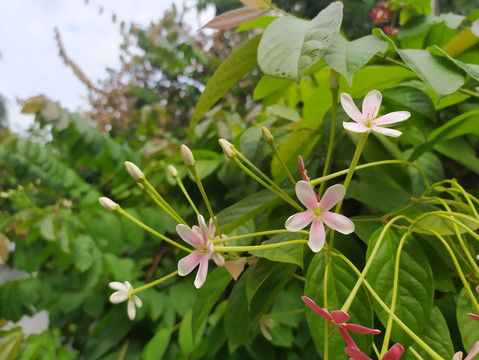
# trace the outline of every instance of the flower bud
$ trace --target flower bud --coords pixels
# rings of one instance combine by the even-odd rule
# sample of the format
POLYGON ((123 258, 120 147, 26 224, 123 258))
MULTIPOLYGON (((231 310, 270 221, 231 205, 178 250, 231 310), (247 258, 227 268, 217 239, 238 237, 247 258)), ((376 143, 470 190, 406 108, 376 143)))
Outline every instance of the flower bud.
POLYGON ((168 165, 168 169, 170 173, 173 177, 177 177, 178 176, 178 172, 176 168, 172 165, 168 165))
POLYGON ((274 139, 271 133, 268 128, 264 127, 262 127, 262 133, 263 137, 268 144, 272 144, 274 140, 274 139))
POLYGON ((116 203, 110 199, 106 197, 101 197, 98 199, 100 204, 106 209, 110 211, 113 211, 119 208, 120 206, 116 203))
POLYGON ((195 165, 195 160, 193 154, 189 148, 185 145, 183 143, 180 148, 180 153, 186 166, 189 167, 191 167, 195 165))
POLYGON ((134 180, 137 181, 137 182, 145 179, 145 177, 143 173, 134 163, 127 161, 125 161, 125 167, 127 171, 134 180))
POLYGON ((225 154, 228 158, 233 158, 236 156, 232 148, 233 146, 230 142, 222 138, 218 140, 218 141, 223 150, 225 154))

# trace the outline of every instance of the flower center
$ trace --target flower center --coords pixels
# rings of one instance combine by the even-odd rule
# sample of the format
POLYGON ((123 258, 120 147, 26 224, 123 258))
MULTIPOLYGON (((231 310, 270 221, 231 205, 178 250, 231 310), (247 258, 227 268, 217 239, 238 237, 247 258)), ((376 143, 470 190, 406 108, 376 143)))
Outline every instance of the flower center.
POLYGON ((368 114, 363 124, 367 127, 370 128, 374 125, 374 119, 371 114, 368 114))
POLYGON ((313 212, 313 213, 316 218, 320 218, 322 216, 323 210, 318 206, 313 212))

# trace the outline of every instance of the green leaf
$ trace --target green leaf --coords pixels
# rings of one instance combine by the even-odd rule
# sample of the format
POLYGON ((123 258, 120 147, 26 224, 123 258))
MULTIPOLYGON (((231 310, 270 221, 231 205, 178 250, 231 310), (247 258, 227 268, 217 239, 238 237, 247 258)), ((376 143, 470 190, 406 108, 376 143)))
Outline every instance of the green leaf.
POLYGON ((475 64, 470 64, 464 63, 448 55, 445 51, 438 47, 438 46, 435 45, 427 49, 432 53, 432 54, 445 57, 462 69, 478 82, 479 80, 479 65, 475 64))
POLYGON ((382 93, 383 97, 400 104, 428 118, 434 121, 436 120, 436 114, 434 106, 430 97, 428 96, 422 91, 416 88, 409 86, 396 86, 398 87, 386 88, 382 93))
MULTIPOLYGON (((475 320, 468 317, 467 313, 479 314, 477 310, 473 304, 465 288, 463 288, 460 293, 457 299, 457 304, 456 313, 457 321, 462 340, 463 345, 468 353, 476 341, 478 341, 479 327, 479 322, 475 320)), ((479 297, 477 293, 472 289, 476 302, 479 301, 479 297)))
POLYGON ((235 32, 239 32, 246 31, 259 28, 265 28, 272 22, 278 18, 277 16, 261 16, 259 18, 249 22, 243 24, 238 27, 235 32))
POLYGON ((263 139, 262 132, 262 128, 254 126, 249 128, 245 130, 240 139, 240 147, 241 151, 246 158, 251 159, 255 159, 256 161, 260 160, 264 147, 266 143, 263 139))
POLYGON ((273 77, 268 75, 264 75, 257 84, 253 93, 253 99, 258 100, 262 99, 276 91, 286 88, 292 84, 290 80, 287 80, 273 77))
POLYGON ((203 323, 206 319, 219 298, 223 293, 227 286, 231 281, 231 275, 227 272, 225 268, 217 268, 209 274, 205 283, 198 291, 198 295, 193 306, 192 319, 192 331, 193 337, 196 337, 198 331, 203 323))
MULTIPOLYGON (((432 272, 425 255, 418 243, 409 235, 402 248, 399 267, 398 290, 396 302, 395 313, 411 330, 417 334, 422 332, 431 314, 434 294, 432 272)), ((389 229, 384 236, 375 257, 367 274, 367 280, 386 304, 390 306, 392 297, 394 278, 394 269, 397 250, 402 233, 389 229)), ((392 340, 398 342, 405 346, 411 342, 411 338, 395 323, 392 329, 392 340)), ((368 244, 368 260, 383 228, 377 230, 368 244)), ((389 316, 379 305, 375 304, 376 312, 383 325, 387 323, 389 316)))
POLYGON ((142 352, 142 360, 152 360, 161 359, 167 348, 170 340, 171 334, 171 330, 166 328, 158 331, 155 335, 145 346, 142 352))
POLYGON ((178 343, 183 354, 187 358, 189 354, 190 354, 194 351, 195 345, 194 338, 192 332, 192 310, 190 310, 182 319, 179 331, 178 339, 178 343))
POLYGON ((104 254, 104 264, 106 269, 109 273, 113 275, 113 280, 121 282, 126 280, 124 279, 131 279, 132 277, 135 264, 134 260, 130 258, 119 258, 112 254, 104 254))
POLYGON ((294 122, 298 122, 300 120, 300 116, 298 112, 290 107, 285 105, 278 104, 267 107, 267 112, 268 112, 277 116, 294 122))
POLYGON ((345 77, 349 85, 352 86, 353 75, 361 68, 378 52, 384 53, 387 49, 388 45, 385 41, 378 37, 373 35, 369 35, 350 42, 342 36, 337 36, 333 44, 329 47, 324 56, 324 59, 327 64, 336 71, 345 77))
POLYGON ((477 174, 479 174, 479 160, 476 155, 474 148, 465 141, 461 139, 449 139, 451 140, 444 141, 435 145, 433 149, 454 160, 458 163, 477 174))
MULTIPOLYGON (((310 297, 319 307, 324 307, 324 285, 326 264, 330 264, 327 275, 327 309, 329 312, 340 309, 348 297, 357 280, 358 277, 344 261, 337 256, 329 257, 321 253, 316 253, 310 264, 306 279, 304 295, 310 297)), ((364 289, 360 288, 348 311, 351 318, 348 322, 372 328, 373 326, 373 309, 368 296, 364 289)), ((322 358, 324 353, 325 329, 325 319, 305 305, 306 311, 306 317, 309 328, 318 353, 322 358)), ((344 360, 346 357, 344 353, 345 343, 338 331, 329 332, 329 359, 334 360, 344 360)), ((350 334, 360 349, 365 353, 369 353, 372 343, 372 335, 359 334, 352 332, 350 334)))
MULTIPOLYGON (((446 219, 435 215, 431 215, 423 218, 415 222, 413 229, 417 232, 429 235, 432 234, 426 229, 432 229, 439 234, 444 236, 451 235, 455 235, 454 224, 446 219)), ((477 223, 460 218, 453 218, 456 220, 465 225, 472 230, 476 231, 479 227, 477 223)), ((460 226, 457 226, 458 232, 463 234, 467 232, 467 230, 460 226)))
POLYGON ((299 83, 304 73, 315 63, 319 60, 338 34, 342 19, 342 12, 343 4, 337 1, 332 3, 318 14, 315 18, 310 21, 306 21, 290 16, 283 17, 275 20, 266 28, 261 41, 258 47, 258 63, 262 71, 266 74, 295 81, 299 83))
POLYGON ((3 338, 0 347, 0 360, 15 360, 19 354, 21 350, 24 334, 21 328, 14 328, 8 332, 8 335, 3 338))
MULTIPOLYGON (((298 245, 290 245, 272 249, 264 250, 250 251, 253 255, 265 258, 269 260, 278 262, 295 264, 303 268, 303 246, 296 244, 298 245)), ((284 233, 275 235, 264 243, 266 244, 278 243, 290 240, 305 239, 307 235, 292 233, 284 233)))
POLYGON ((262 34, 255 36, 244 43, 232 53, 226 60, 222 62, 208 82, 205 89, 201 95, 196 106, 190 122, 190 129, 192 129, 201 117, 245 74, 256 64, 256 58, 257 48, 262 34))
POLYGON ((54 219, 53 215, 50 215, 46 217, 40 222, 40 231, 43 237, 47 240, 52 241, 56 240, 55 230, 54 223, 54 219))

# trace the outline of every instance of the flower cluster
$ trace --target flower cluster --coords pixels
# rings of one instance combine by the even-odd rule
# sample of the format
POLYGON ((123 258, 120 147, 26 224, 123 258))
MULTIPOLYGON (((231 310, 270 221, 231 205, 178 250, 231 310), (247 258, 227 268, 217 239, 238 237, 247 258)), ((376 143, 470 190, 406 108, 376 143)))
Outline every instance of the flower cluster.
MULTIPOLYGON (((398 9, 392 11, 388 4, 384 2, 378 3, 376 8, 375 8, 370 12, 370 16, 371 20, 378 24, 387 24, 392 22, 394 13, 398 12, 398 9)), ((384 27, 385 33, 389 35, 395 35, 398 33, 398 29, 390 25, 384 27)))

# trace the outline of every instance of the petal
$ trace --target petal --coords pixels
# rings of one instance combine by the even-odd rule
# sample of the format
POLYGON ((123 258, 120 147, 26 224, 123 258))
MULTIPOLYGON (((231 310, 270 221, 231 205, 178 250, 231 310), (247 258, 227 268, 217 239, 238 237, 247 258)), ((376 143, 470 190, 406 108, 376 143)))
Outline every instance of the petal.
POLYGON ((332 322, 332 318, 328 311, 326 309, 322 308, 319 307, 313 300, 306 296, 302 296, 301 298, 311 309, 330 322, 332 322))
POLYGON ((204 255, 201 253, 196 251, 181 259, 178 263, 178 273, 180 276, 184 276, 188 274, 199 264, 201 260, 204 255))
POLYGON ((135 295, 133 298, 134 302, 137 308, 138 306, 139 308, 142 307, 142 303, 141 299, 137 296, 135 295))
POLYGON ((347 122, 343 122, 343 127, 347 130, 353 132, 359 133, 363 133, 368 131, 371 129, 361 124, 363 123, 355 123, 347 122))
POLYGON ((460 352, 455 353, 452 359, 453 360, 461 360, 463 359, 463 355, 462 351, 458 351, 460 352))
POLYGON ((360 325, 354 324, 344 324, 343 327, 347 330, 359 333, 366 334, 379 334, 380 332, 379 330, 375 329, 371 329, 360 325))
POLYGON ((358 348, 357 347, 357 346, 351 337, 343 327, 339 327, 338 329, 340 333, 343 338, 344 341, 350 346, 358 348))
POLYGON ((354 360, 371 360, 371 358, 370 358, 363 353, 357 348, 355 347, 349 346, 345 348, 345 353, 352 358, 354 358, 354 360))
POLYGON ((340 184, 336 184, 328 188, 323 195, 320 202, 319 201, 319 206, 323 211, 327 211, 329 210, 340 201, 344 198, 345 194, 346 191, 344 186, 340 184))
POLYGON ((376 90, 371 90, 365 97, 363 101, 362 108, 362 113, 365 118, 369 117, 369 118, 373 119, 377 116, 382 100, 382 96, 380 92, 376 90))
POLYGON ((198 222, 200 226, 203 245, 206 245, 208 237, 207 236, 207 229, 205 221, 203 216, 199 214, 198 215, 198 222))
POLYGON ((201 249, 203 245, 202 239, 191 229, 187 226, 183 224, 180 224, 176 226, 176 230, 180 237, 186 242, 194 247, 198 249, 201 249))
POLYGON ((214 253, 213 255, 213 259, 215 263, 218 267, 223 267, 225 265, 225 261, 224 257, 220 254, 218 253, 214 253))
POLYGON ((127 309, 128 316, 130 320, 134 320, 134 319, 136 315, 136 310, 134 302, 131 298, 128 302, 127 309))
POLYGON ((337 323, 338 324, 342 324, 347 322, 350 318, 350 317, 345 311, 339 310, 335 310, 337 311, 332 311, 331 314, 333 321, 337 323))
POLYGON ((127 292, 129 290, 128 286, 123 283, 119 282, 110 282, 109 285, 110 288, 116 290, 121 291, 123 291, 127 292))
POLYGON ((395 123, 399 122, 404 121, 409 118, 411 114, 407 111, 399 111, 395 112, 392 112, 384 115, 374 120, 374 125, 383 125, 395 123))
POLYGON ((355 226, 353 222, 348 218, 343 215, 329 212, 324 212, 321 217, 324 223, 329 227, 343 234, 350 234, 355 230, 355 226))
POLYGON ((383 355, 382 360, 398 360, 401 356, 403 354, 404 350, 403 346, 400 344, 398 343, 394 345, 383 355))
POLYGON ((213 218, 210 218, 210 220, 208 230, 208 235, 207 233, 208 239, 211 239, 215 237, 216 228, 213 221, 213 218))
POLYGON ((376 132, 386 136, 397 137, 401 135, 403 133, 400 131, 396 130, 382 127, 374 125, 371 129, 376 132))
POLYGON ((201 259, 199 268, 194 283, 195 287, 198 289, 203 285, 206 279, 208 268, 208 261, 209 261, 207 256, 203 256, 201 259))
POLYGON ((325 241, 325 233, 324 226, 321 220, 322 219, 315 219, 312 224, 310 232, 308 244, 310 248, 313 252, 318 252, 321 250, 324 245, 325 241))
POLYGON ((285 226, 287 230, 292 231, 298 231, 302 229, 311 223, 314 219, 314 214, 310 211, 304 211, 306 212, 301 212, 293 215, 288 218, 285 223, 285 226))
POLYGON ((474 320, 479 321, 479 315, 478 315, 471 313, 467 313, 467 316, 474 320))
POLYGON ((311 210, 315 210, 318 205, 318 201, 316 197, 315 193, 310 183, 303 180, 299 180, 296 184, 295 188, 297 197, 300 201, 307 209, 311 210))
POLYGON ((346 93, 342 93, 340 97, 340 101, 343 108, 347 115, 352 119, 358 123, 362 124, 364 121, 364 117, 355 104, 353 100, 350 95, 346 93))
POLYGON ((464 360, 472 360, 476 354, 477 355, 479 352, 479 341, 477 341, 473 346, 470 351, 469 353, 464 360))
POLYGON ((120 303, 127 300, 129 297, 127 292, 121 291, 116 291, 109 297, 109 301, 114 304, 120 303))

